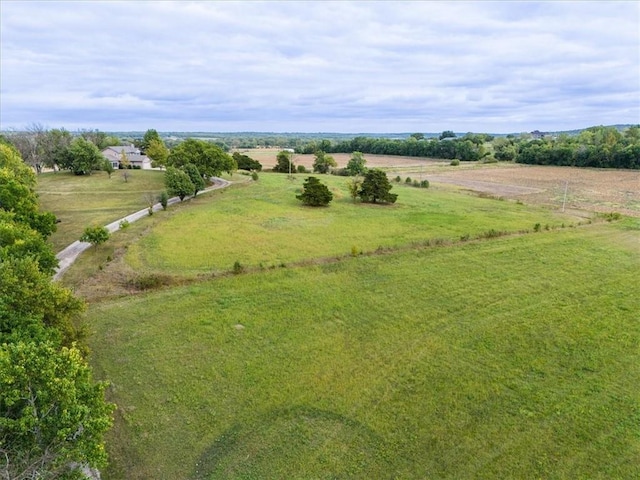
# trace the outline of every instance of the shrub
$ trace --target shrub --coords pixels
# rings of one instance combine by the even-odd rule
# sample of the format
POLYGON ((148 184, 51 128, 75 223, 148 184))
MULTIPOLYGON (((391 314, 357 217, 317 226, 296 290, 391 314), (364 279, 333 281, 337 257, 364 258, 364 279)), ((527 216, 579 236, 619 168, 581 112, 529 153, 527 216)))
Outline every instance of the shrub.
POLYGON ((298 165, 296 168, 297 172, 300 173, 309 173, 304 165, 298 165))
POLYGON ((244 271, 244 267, 240 262, 236 260, 233 266, 233 273, 235 274, 239 274, 243 272, 244 271))
POLYGON ((535 232, 539 232, 541 229, 541 225, 540 223, 536 223, 534 226, 534 230, 535 232))
POLYGON ((450 163, 451 166, 459 166, 460 164, 460 163, 459 159, 453 159, 450 163))
POLYGON ((159 201, 164 211, 165 210, 167 209, 168 201, 168 195, 166 191, 162 191, 159 197, 159 201))
POLYGON ((142 275, 129 280, 127 283, 128 286, 137 290, 145 290, 156 289, 166 285, 171 285, 171 278, 165 275, 151 274, 146 275, 142 275))
POLYGON ((95 247, 105 242, 109 239, 110 234, 106 227, 102 226, 92 226, 86 227, 79 241, 91 243, 95 247))
POLYGON ((406 184, 410 184, 412 183, 412 179, 410 177, 406 177, 405 182, 406 184))
POLYGON ((600 215, 608 222, 611 222, 615 220, 619 220, 623 217, 622 216, 619 212, 608 212, 610 213, 605 213, 600 215))
POLYGON ((255 171, 254 170, 251 174, 251 177, 253 181, 257 181, 259 177, 258 173, 255 171))
POLYGON ((401 177, 399 175, 395 177, 394 181, 398 183, 402 182, 401 181, 401 177))
POLYGON ((130 225, 129 221, 125 219, 123 219, 119 224, 119 228, 120 230, 124 230, 128 228, 130 225))
POLYGON ((428 180, 424 180, 420 182, 420 187, 423 188, 429 188, 430 184, 428 180))

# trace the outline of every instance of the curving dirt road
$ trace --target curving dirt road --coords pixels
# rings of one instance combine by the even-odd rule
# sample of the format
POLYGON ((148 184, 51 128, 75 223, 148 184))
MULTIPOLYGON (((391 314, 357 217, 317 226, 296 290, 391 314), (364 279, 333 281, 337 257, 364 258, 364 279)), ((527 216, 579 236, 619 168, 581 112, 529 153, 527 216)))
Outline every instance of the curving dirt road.
MULTIPOLYGON (((54 280, 58 280, 66 270, 70 267, 80 254, 89 248, 91 244, 87 242, 76 241, 55 255, 60 263, 53 277, 54 280)), ((126 220, 130 223, 134 222, 149 215, 148 207, 113 222, 105 226, 110 233, 119 230, 121 222, 126 220)), ((213 185, 197 193, 199 194, 214 190, 225 188, 229 186, 232 182, 216 177, 212 177, 213 185)), ((168 205, 179 203, 180 199, 177 197, 173 197, 168 200, 168 205)), ((156 203, 152 208, 154 212, 162 209, 161 203, 156 203)))

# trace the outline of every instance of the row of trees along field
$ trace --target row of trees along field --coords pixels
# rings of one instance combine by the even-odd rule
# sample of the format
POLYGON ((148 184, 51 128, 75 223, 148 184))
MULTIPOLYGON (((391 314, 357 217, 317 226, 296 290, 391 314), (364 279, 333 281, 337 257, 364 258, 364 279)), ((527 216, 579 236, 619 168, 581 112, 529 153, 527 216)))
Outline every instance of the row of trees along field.
POLYGON ((426 138, 421 134, 414 134, 406 139, 399 139, 360 137, 338 141, 323 140, 310 142, 296 149, 296 153, 314 153, 319 150, 328 153, 346 153, 359 152, 371 154, 409 156, 468 161, 512 161, 530 164, 586 167, 640 169, 640 126, 631 126, 622 131, 614 127, 597 126, 588 128, 575 135, 561 134, 557 136, 547 134, 542 138, 533 138, 529 135, 497 137, 486 134, 467 134, 459 138, 452 131, 445 131, 437 138, 426 138))
POLYGON ((113 407, 104 400, 104 384, 94 382, 85 357, 87 352, 82 343, 84 331, 77 326, 85 304, 68 290, 51 280, 57 261, 46 239, 55 229, 55 218, 52 214, 40 212, 35 191, 36 177, 33 169, 26 164, 13 146, 0 139, 0 478, 74 478, 82 466, 100 467, 107 461, 102 437, 110 426, 113 407))

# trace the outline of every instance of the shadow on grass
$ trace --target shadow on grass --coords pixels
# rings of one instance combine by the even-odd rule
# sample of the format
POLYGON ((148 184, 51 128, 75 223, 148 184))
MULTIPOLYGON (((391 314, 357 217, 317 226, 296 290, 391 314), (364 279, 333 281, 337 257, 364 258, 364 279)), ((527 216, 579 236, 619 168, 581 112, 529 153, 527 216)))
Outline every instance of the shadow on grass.
POLYGON ((202 455, 190 477, 194 479, 235 478, 387 478, 391 478, 389 455, 390 450, 380 435, 361 423, 333 412, 301 406, 273 410, 246 424, 237 424, 215 440, 202 455))

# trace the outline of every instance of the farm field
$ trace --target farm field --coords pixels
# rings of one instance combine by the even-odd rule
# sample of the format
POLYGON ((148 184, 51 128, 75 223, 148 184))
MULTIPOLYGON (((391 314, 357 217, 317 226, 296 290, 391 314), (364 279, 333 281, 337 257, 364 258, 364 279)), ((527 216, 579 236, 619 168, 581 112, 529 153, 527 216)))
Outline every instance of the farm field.
MULTIPOLYGON (((260 174, 258 182, 241 184, 177 205, 115 233, 106 245, 87 251, 62 279, 90 302, 87 320, 92 363, 98 377, 110 380, 109 399, 117 404, 116 423, 106 443, 112 461, 102 479, 392 478, 635 478, 640 471, 640 388, 640 300, 636 292, 640 264, 640 220, 631 216, 611 222, 589 210, 607 194, 633 184, 633 171, 619 184, 604 182, 584 204, 561 213, 558 203, 494 194, 434 180, 429 190, 394 184, 399 202, 386 206, 353 204, 342 177, 319 175, 335 194, 330 208, 305 208, 294 198, 307 175, 260 174)), ((516 178, 520 187, 547 190, 531 169, 553 169, 561 177, 574 169, 501 165, 462 165, 462 169, 433 164, 433 172, 486 175, 475 181, 497 183, 516 178)), ((415 177, 410 165, 385 166, 415 177)))
MULTIPOLYGON (((499 197, 520 200, 528 204, 538 204, 561 208, 564 197, 565 184, 568 180, 566 208, 578 212, 582 210, 608 212, 613 210, 632 216, 640 217, 640 170, 593 169, 569 167, 535 166, 512 163, 486 164, 475 162, 463 162, 457 167, 450 166, 448 160, 366 154, 367 166, 386 169, 390 178, 399 175, 403 180, 408 176, 419 179, 427 179, 433 183, 452 186, 462 191, 480 192, 499 197)), ((243 151, 267 166, 272 167, 276 162, 277 149, 257 149, 243 151)), ((314 155, 296 155, 293 162, 311 169, 314 161, 314 155)), ((350 154, 332 154, 339 167, 344 167, 350 158, 350 154)))

